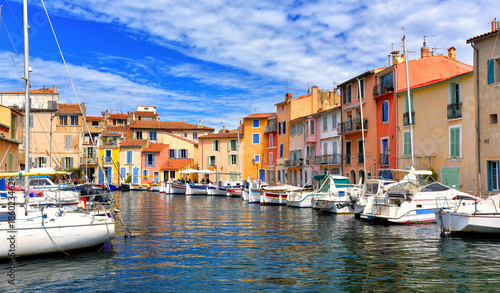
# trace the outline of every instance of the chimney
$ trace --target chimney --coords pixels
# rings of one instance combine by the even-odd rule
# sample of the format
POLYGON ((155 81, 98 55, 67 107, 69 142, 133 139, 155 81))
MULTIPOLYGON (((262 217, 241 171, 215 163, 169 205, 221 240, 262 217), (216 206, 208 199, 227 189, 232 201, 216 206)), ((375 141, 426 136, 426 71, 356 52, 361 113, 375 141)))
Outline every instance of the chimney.
POLYGON ((287 102, 292 99, 292 95, 290 93, 286 93, 285 97, 285 101, 287 102))
POLYGON ((456 49, 454 47, 450 47, 449 49, 448 47, 448 57, 452 59, 456 59, 456 49))
POLYGON ((428 47, 426 47, 426 43, 424 41, 423 47, 421 49, 421 58, 431 57, 430 56, 430 52, 428 47))
POLYGON ((399 55, 400 51, 394 51, 392 52, 391 53, 392 57, 392 61, 393 65, 398 64, 404 61, 404 58, 399 57, 399 55))
POLYGON ((53 92, 56 93, 57 93, 57 85, 54 85, 53 88, 53 92))

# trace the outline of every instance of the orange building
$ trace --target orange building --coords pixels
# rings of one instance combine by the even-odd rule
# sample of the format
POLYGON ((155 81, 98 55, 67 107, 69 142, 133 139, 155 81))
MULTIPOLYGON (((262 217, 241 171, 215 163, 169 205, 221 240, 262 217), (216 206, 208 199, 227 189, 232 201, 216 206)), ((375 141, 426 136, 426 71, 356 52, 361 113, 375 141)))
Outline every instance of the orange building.
POLYGON ((266 134, 267 127, 269 122, 269 118, 275 116, 275 113, 256 113, 243 118, 243 131, 245 134, 243 138, 243 142, 244 148, 242 152, 243 178, 247 179, 249 175, 251 179, 258 178, 264 181, 267 181, 266 173, 267 167, 270 159, 265 157, 268 152, 269 140, 269 135, 266 134))

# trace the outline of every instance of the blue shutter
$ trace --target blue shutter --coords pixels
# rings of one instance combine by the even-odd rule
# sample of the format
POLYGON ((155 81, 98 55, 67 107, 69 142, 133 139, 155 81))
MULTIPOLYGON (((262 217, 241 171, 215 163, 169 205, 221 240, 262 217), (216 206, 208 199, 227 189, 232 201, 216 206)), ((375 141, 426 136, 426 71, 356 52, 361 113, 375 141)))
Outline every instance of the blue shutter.
POLYGON ((155 154, 152 154, 152 167, 155 167, 155 154))
POLYGON ((102 183, 104 182, 104 178, 101 168, 99 168, 99 182, 97 183, 102 183))
POLYGON ((388 105, 389 107, 389 102, 387 101, 386 100, 383 104, 383 110, 382 108, 383 114, 383 121, 385 122, 389 120, 388 114, 389 110, 388 105))
POLYGON ((488 191, 492 191, 492 174, 491 165, 491 161, 487 161, 487 170, 488 186, 488 191))
POLYGON ((493 59, 491 59, 487 61, 488 80, 488 84, 491 84, 495 82, 494 70, 494 66, 495 60, 493 59))
POLYGON ((107 169, 107 177, 108 183, 110 183, 111 185, 112 181, 112 168, 110 167, 106 167, 107 169))
POLYGON ((139 169, 138 167, 134 167, 133 170, 133 175, 136 175, 134 176, 133 177, 133 183, 138 183, 139 181, 139 176, 138 178, 139 173, 139 169))
POLYGON ((125 167, 121 167, 120 170, 120 177, 123 179, 127 179, 125 178, 126 176, 126 169, 125 167))

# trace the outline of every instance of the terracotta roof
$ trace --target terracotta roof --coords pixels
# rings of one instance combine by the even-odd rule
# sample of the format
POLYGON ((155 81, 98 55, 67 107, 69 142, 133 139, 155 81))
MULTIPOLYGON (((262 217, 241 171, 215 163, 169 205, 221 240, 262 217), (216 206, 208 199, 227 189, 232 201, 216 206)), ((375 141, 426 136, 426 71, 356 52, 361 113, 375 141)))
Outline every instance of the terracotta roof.
POLYGON ((268 118, 274 115, 276 115, 276 113, 256 113, 242 118, 244 119, 261 118, 268 118))
POLYGON ((126 134, 127 130, 127 126, 113 126, 109 125, 111 126, 107 126, 105 130, 102 135, 103 136, 121 136, 122 134, 126 134))
POLYGON ((161 166, 160 170, 178 170, 187 166, 192 163, 192 159, 169 159, 161 166))
MULTIPOLYGON (((225 133, 214 133, 198 137, 199 140, 203 139, 222 138, 236 138, 238 137, 238 133, 236 132, 229 132, 225 133)), ((241 133, 240 132, 240 138, 244 136, 241 133)))
POLYGON ((151 143, 151 145, 142 151, 145 152, 160 152, 166 148, 170 147, 169 146, 168 144, 155 143, 151 143))
POLYGON ((169 133, 166 132, 165 134, 181 140, 191 143, 195 145, 198 145, 198 142, 194 141, 189 139, 175 134, 169 133))
POLYGON ((100 116, 86 116, 86 120, 93 121, 99 121, 104 119, 104 117, 100 116))
POLYGON ((76 113, 80 114, 81 113, 79 104, 59 104, 59 108, 58 113, 71 114, 76 113))
POLYGON ((129 139, 131 140, 126 140, 121 143, 120 142, 120 147, 135 147, 144 146, 147 142, 147 140, 135 139, 129 139))
POLYGON ((155 121, 151 121, 137 120, 132 123, 130 127, 136 129, 157 129, 172 130, 176 129, 195 130, 215 130, 209 127, 203 126, 199 127, 195 124, 191 124, 184 122, 177 122, 155 121))
POLYGON ((128 114, 109 114, 109 118, 114 119, 128 119, 128 114))
POLYGON ((500 34, 500 29, 499 29, 492 31, 469 39, 466 42, 466 44, 473 42, 480 39, 488 37, 493 34, 498 33, 500 34))
POLYGON ((137 116, 160 116, 157 113, 148 111, 134 111, 134 115, 137 116))
MULTIPOLYGON (((474 72, 471 69, 471 71, 453 76, 433 80, 423 83, 415 85, 410 87, 410 91, 411 90, 422 88, 433 85, 450 80, 463 76, 470 75, 474 72)), ((395 93, 398 94, 405 93, 407 90, 407 88, 405 88, 395 93)))
MULTIPOLYGON (((56 92, 54 92, 53 88, 42 88, 40 89, 36 89, 30 90, 30 93, 33 94, 59 94, 56 92)), ((24 94, 25 92, 24 90, 22 91, 4 92, 4 94, 24 94)))

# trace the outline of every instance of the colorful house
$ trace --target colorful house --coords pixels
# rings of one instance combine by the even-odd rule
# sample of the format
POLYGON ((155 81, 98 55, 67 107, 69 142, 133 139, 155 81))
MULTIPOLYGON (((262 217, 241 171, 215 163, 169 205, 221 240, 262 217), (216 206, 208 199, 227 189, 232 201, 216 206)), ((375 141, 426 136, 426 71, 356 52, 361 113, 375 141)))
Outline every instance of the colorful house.
POLYGON ((320 140, 319 145, 321 149, 320 157, 315 160, 316 165, 319 167, 318 171, 323 174, 342 175, 342 141, 339 129, 339 125, 341 125, 341 111, 340 100, 339 100, 332 104, 325 105, 321 111, 317 114, 319 125, 319 138, 320 140))
POLYGON ((179 172, 188 168, 194 169, 198 169, 198 141, 194 141, 190 139, 166 132, 163 137, 163 142, 169 145, 168 158, 167 162, 164 162, 161 168, 160 181, 169 181, 177 179, 190 177, 193 180, 198 178, 193 174, 190 176, 186 176, 180 173, 179 172))
POLYGON ((126 179, 131 175, 131 183, 136 184, 141 184, 141 179, 140 174, 142 174, 142 153, 150 144, 148 140, 144 140, 128 139, 130 140, 125 140, 119 144, 119 163, 120 177, 126 179))
POLYGON ((100 147, 99 152, 99 157, 101 160, 101 164, 104 174, 99 167, 99 172, 98 183, 105 183, 104 178, 105 176, 107 178, 107 182, 113 184, 120 184, 127 178, 122 178, 119 169, 119 165, 120 163, 119 158, 120 156, 119 151, 119 147, 120 143, 127 138, 127 126, 107 126, 105 130, 102 134, 100 147))
POLYGON ((275 165, 276 167, 277 151, 277 132, 276 113, 268 118, 268 120, 264 135, 266 136, 268 142, 267 149, 267 159, 268 157, 266 169, 267 175, 267 183, 271 184, 275 184, 277 183, 275 175, 276 171, 275 165))
POLYGON ((141 159, 142 161, 142 180, 141 180, 143 184, 156 183, 160 182, 160 170, 164 162, 168 161, 168 155, 169 145, 165 144, 156 143, 152 143, 142 151, 141 159))
POLYGON ((246 180, 250 175, 250 178, 259 178, 263 181, 266 181, 266 170, 267 166, 266 157, 268 145, 268 135, 265 134, 268 121, 269 118, 275 115, 275 113, 255 113, 257 114, 252 114, 243 118, 243 129, 244 135, 243 140, 244 148, 242 151, 243 177, 246 180))
MULTIPOLYGON (((215 176, 210 176, 210 180, 213 181, 225 180, 236 181, 241 180, 241 158, 243 155, 243 150, 239 149, 243 140, 243 135, 237 130, 230 131, 226 130, 221 130, 221 133, 204 135, 199 137, 199 161, 198 167, 200 170, 207 169, 217 172, 215 176)), ((198 180, 202 180, 199 177, 198 180)))
POLYGON ((0 166, 0 170, 7 172, 13 172, 20 170, 19 146, 23 141, 23 127, 22 123, 24 115, 20 111, 4 106, 0 106, 0 139, 1 143, 0 150, 0 156, 4 158, 4 163, 0 166))

